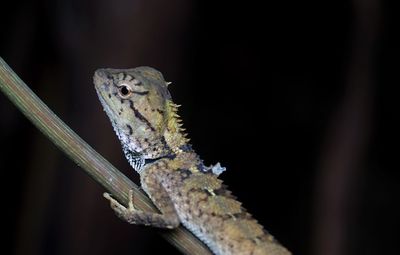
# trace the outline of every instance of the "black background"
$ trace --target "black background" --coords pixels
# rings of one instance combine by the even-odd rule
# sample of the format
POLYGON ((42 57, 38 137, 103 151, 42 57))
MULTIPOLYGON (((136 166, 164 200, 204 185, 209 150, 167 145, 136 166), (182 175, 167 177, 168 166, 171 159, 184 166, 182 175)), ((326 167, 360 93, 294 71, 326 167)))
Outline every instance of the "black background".
MULTIPOLYGON (((146 65, 159 69, 167 80, 174 82, 170 87, 175 102, 182 105, 180 112, 194 147, 208 165, 220 162, 229 169, 221 177, 249 211, 282 243, 295 254, 383 254, 398 251, 399 201, 398 125, 399 95, 396 88, 399 84, 398 6, 388 1, 369 0, 337 1, 226 1, 103 1, 2 1, 0 55, 48 106, 85 140, 137 183, 137 176, 125 161, 118 142, 98 100, 92 84, 93 70, 102 67, 125 68, 146 65)), ((102 196, 103 189, 86 175, 29 123, 4 95, 0 94, 0 168, 2 175, 2 249, 8 254, 152 254, 160 251, 173 254, 179 253, 151 229, 126 224, 115 217, 102 196)))

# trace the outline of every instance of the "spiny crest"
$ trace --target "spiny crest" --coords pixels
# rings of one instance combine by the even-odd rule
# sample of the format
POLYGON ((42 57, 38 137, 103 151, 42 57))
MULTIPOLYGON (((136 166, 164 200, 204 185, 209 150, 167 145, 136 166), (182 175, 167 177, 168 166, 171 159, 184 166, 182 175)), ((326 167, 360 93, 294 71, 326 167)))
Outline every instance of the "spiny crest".
POLYGON ((190 139, 188 138, 184 128, 182 127, 183 125, 182 121, 180 117, 177 112, 178 112, 178 107, 180 107, 181 106, 176 104, 171 101, 172 100, 167 100, 166 104, 167 116, 167 127, 170 133, 170 135, 177 139, 177 143, 178 147, 180 146, 188 143, 190 139))

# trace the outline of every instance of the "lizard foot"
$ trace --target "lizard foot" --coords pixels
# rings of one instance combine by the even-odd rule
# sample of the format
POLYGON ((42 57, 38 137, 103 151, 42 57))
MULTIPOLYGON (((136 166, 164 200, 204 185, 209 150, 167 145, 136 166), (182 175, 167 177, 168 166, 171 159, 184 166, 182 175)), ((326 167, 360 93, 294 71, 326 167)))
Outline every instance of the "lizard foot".
POLYGON ((133 190, 129 190, 129 198, 128 207, 126 207, 120 203, 115 199, 108 193, 104 193, 103 195, 106 199, 110 201, 110 207, 114 210, 118 217, 122 218, 122 219, 127 221, 131 214, 137 211, 133 204, 133 190))

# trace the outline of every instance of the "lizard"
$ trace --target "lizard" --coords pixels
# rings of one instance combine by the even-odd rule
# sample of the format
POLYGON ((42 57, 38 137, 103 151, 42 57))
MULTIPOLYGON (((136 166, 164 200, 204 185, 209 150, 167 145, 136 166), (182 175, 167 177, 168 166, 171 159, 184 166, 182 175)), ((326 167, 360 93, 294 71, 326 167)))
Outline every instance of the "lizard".
POLYGON ((127 207, 121 204, 108 193, 104 193, 104 197, 110 201, 111 207, 120 218, 132 224, 146 225, 161 228, 172 229, 177 227, 181 224, 189 230, 210 248, 213 253, 219 255, 237 254, 242 255, 248 254, 257 255, 265 254, 276 255, 287 255, 291 253, 285 248, 250 215, 236 199, 218 177, 226 169, 218 164, 214 166, 207 167, 193 149, 190 143, 178 113, 178 105, 173 102, 168 88, 169 83, 164 80, 162 73, 151 67, 139 67, 130 69, 114 69, 108 68, 96 70, 94 76, 95 89, 102 105, 112 124, 113 128, 121 143, 123 151, 130 164, 140 176, 141 187, 161 212, 155 213, 144 212, 136 209, 133 203, 133 193, 129 192, 129 202, 127 207))

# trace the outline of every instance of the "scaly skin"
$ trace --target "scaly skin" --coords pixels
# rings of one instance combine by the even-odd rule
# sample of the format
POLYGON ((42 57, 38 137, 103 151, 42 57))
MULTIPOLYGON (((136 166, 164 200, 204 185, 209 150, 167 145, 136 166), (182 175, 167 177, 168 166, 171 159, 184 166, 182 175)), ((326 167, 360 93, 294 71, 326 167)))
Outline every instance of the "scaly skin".
POLYGON ((206 244, 216 254, 259 254, 284 255, 291 253, 279 244, 251 216, 231 194, 217 177, 220 172, 225 170, 218 165, 214 167, 206 167, 191 147, 182 127, 177 111, 178 106, 173 103, 165 81, 161 73, 151 67, 139 67, 132 69, 100 69, 95 72, 94 80, 96 91, 105 110, 121 143, 126 157, 134 169, 140 174, 142 187, 161 212, 161 214, 148 213, 136 210, 132 202, 132 196, 128 208, 120 204, 108 194, 104 196, 111 201, 111 206, 121 218, 132 224, 140 224, 163 228, 175 228, 181 223, 206 244))

